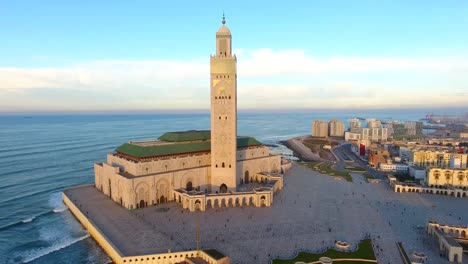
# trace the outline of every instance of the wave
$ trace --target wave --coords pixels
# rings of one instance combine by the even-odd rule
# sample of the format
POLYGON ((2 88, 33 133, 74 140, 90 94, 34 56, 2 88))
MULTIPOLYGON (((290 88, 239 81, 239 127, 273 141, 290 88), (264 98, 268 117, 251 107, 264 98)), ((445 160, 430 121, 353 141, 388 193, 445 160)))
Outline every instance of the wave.
POLYGON ((65 147, 51 148, 46 148, 30 151, 26 151, 13 154, 5 152, 5 154, 0 155, 0 158, 8 159, 10 162, 15 160, 14 158, 19 158, 37 155, 53 152, 67 153, 71 152, 73 155, 75 150, 87 149, 90 151, 96 151, 111 148, 109 143, 96 142, 98 143, 89 144, 85 145, 77 143, 75 144, 70 144, 65 147))
MULTIPOLYGON (((39 217, 47 215, 53 213, 55 213, 55 209, 53 210, 52 210, 37 214, 30 217, 13 223, 7 224, 3 226, 0 227, 0 231, 8 229, 12 227, 17 226, 24 224, 27 224, 32 222, 39 217)), ((64 209, 63 211, 65 211, 64 209)), ((61 210, 60 212, 62 212, 61 210)))
POLYGON ((27 198, 34 196, 43 194, 54 191, 60 190, 64 188, 66 186, 58 186, 52 188, 34 192, 25 194, 23 195, 11 197, 7 199, 0 201, 0 204, 22 199, 27 198))
POLYGON ((61 213, 67 211, 68 209, 62 201, 62 192, 55 192, 50 195, 49 201, 49 205, 54 209, 34 215, 28 218, 12 223, 0 227, 0 231, 3 230, 10 228, 17 225, 26 224, 32 222, 37 218, 43 216, 53 213, 61 213))
POLYGON ((32 217, 25 219, 20 222, 24 223, 28 223, 33 221, 36 217, 37 216, 32 216, 32 217))
POLYGON ((58 208, 51 210, 55 213, 60 213, 65 211, 69 209, 67 208, 58 208))
POLYGON ((68 247, 72 245, 90 237, 90 236, 91 235, 87 234, 85 235, 69 241, 65 241, 65 242, 61 244, 53 245, 53 246, 40 251, 35 255, 28 258, 22 261, 22 263, 28 263, 42 257, 52 253, 68 247))

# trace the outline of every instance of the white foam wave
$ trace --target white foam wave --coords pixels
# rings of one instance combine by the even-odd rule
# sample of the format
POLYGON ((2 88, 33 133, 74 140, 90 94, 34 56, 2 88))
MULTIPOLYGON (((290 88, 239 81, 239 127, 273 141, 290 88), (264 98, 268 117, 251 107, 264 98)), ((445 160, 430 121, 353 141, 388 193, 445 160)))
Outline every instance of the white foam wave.
POLYGON ((57 244, 39 251, 35 252, 36 254, 22 261, 23 263, 27 263, 54 252, 65 248, 85 239, 89 238, 91 236, 88 234, 85 235, 65 242, 61 244, 57 244))
POLYGON ((67 208, 65 204, 63 203, 62 198, 62 192, 51 193, 49 200, 49 204, 53 209, 54 207, 53 212, 55 213, 59 213, 64 211, 68 209, 67 208))
POLYGON ((36 217, 37 216, 32 216, 32 217, 25 219, 20 222, 24 223, 28 223, 33 221, 36 217))
POLYGON ((57 208, 52 211, 55 213, 60 213, 65 211, 69 209, 67 208, 57 208))

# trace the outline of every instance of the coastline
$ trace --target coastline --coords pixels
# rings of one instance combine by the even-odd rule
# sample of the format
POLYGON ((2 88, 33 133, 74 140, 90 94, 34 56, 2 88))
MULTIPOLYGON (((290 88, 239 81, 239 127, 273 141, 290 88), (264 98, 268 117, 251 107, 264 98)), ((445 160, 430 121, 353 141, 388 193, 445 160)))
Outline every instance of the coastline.
MULTIPOLYGON (((103 229, 99 227, 99 224, 88 217, 88 211, 81 211, 81 203, 78 207, 72 198, 74 196, 69 192, 75 192, 75 196, 81 194, 83 190, 91 188, 94 189, 94 185, 89 184, 72 187, 64 190, 62 194, 63 203, 68 207, 70 211, 80 223, 89 233, 92 237, 112 260, 114 264, 132 263, 130 262, 146 264, 161 264, 185 262, 192 263, 198 263, 197 260, 212 264, 230 264, 230 258, 213 249, 206 249, 182 251, 178 251, 163 253, 137 254, 136 255, 130 254, 128 255, 117 247, 115 243, 104 233, 106 233, 103 229)), ((132 219, 136 221, 138 219, 132 219)))
POLYGON ((292 138, 284 141, 280 141, 281 145, 282 144, 293 151, 293 155, 300 159, 300 161, 308 162, 321 161, 326 161, 328 160, 322 158, 317 154, 314 153, 302 143, 302 140, 308 136, 300 136, 298 137, 292 138))

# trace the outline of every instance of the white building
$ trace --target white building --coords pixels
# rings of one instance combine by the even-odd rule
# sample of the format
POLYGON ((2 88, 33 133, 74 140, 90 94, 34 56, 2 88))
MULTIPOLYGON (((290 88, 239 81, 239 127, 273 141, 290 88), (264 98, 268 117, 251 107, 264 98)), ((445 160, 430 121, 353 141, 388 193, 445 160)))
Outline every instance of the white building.
MULTIPOLYGON (((462 168, 462 166, 463 162, 461 157, 459 156, 450 156, 449 167, 452 168, 457 169, 462 168)), ((463 166, 466 167, 466 166, 467 165, 463 166)))
POLYGON ((379 165, 379 169, 382 171, 394 172, 399 173, 407 173, 409 170, 409 166, 405 164, 392 164, 380 163, 379 165))
POLYGON ((345 132, 345 141, 360 140, 361 138, 361 134, 357 133, 347 132, 349 131, 345 132))
POLYGON ((353 118, 348 120, 349 124, 349 128, 351 129, 352 128, 360 128, 361 126, 361 122, 360 120, 356 118, 353 118))
POLYGON ((424 180, 426 176, 426 169, 423 167, 414 166, 410 166, 409 168, 409 172, 410 176, 418 180, 424 180))
MULTIPOLYGON (((349 132, 353 134, 360 134, 359 139, 364 140, 369 140, 373 142, 384 141, 388 140, 387 139, 387 129, 385 128, 351 128, 349 132)), ((348 138, 350 138, 357 137, 350 134, 349 136, 348 134, 348 138)))

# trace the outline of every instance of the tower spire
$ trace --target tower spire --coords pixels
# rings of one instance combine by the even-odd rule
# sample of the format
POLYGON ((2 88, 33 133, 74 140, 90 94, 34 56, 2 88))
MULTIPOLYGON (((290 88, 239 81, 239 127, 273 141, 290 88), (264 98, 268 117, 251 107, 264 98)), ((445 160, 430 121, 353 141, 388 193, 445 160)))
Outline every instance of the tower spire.
POLYGON ((225 17, 224 11, 223 10, 222 23, 224 26, 226 22, 225 17))

